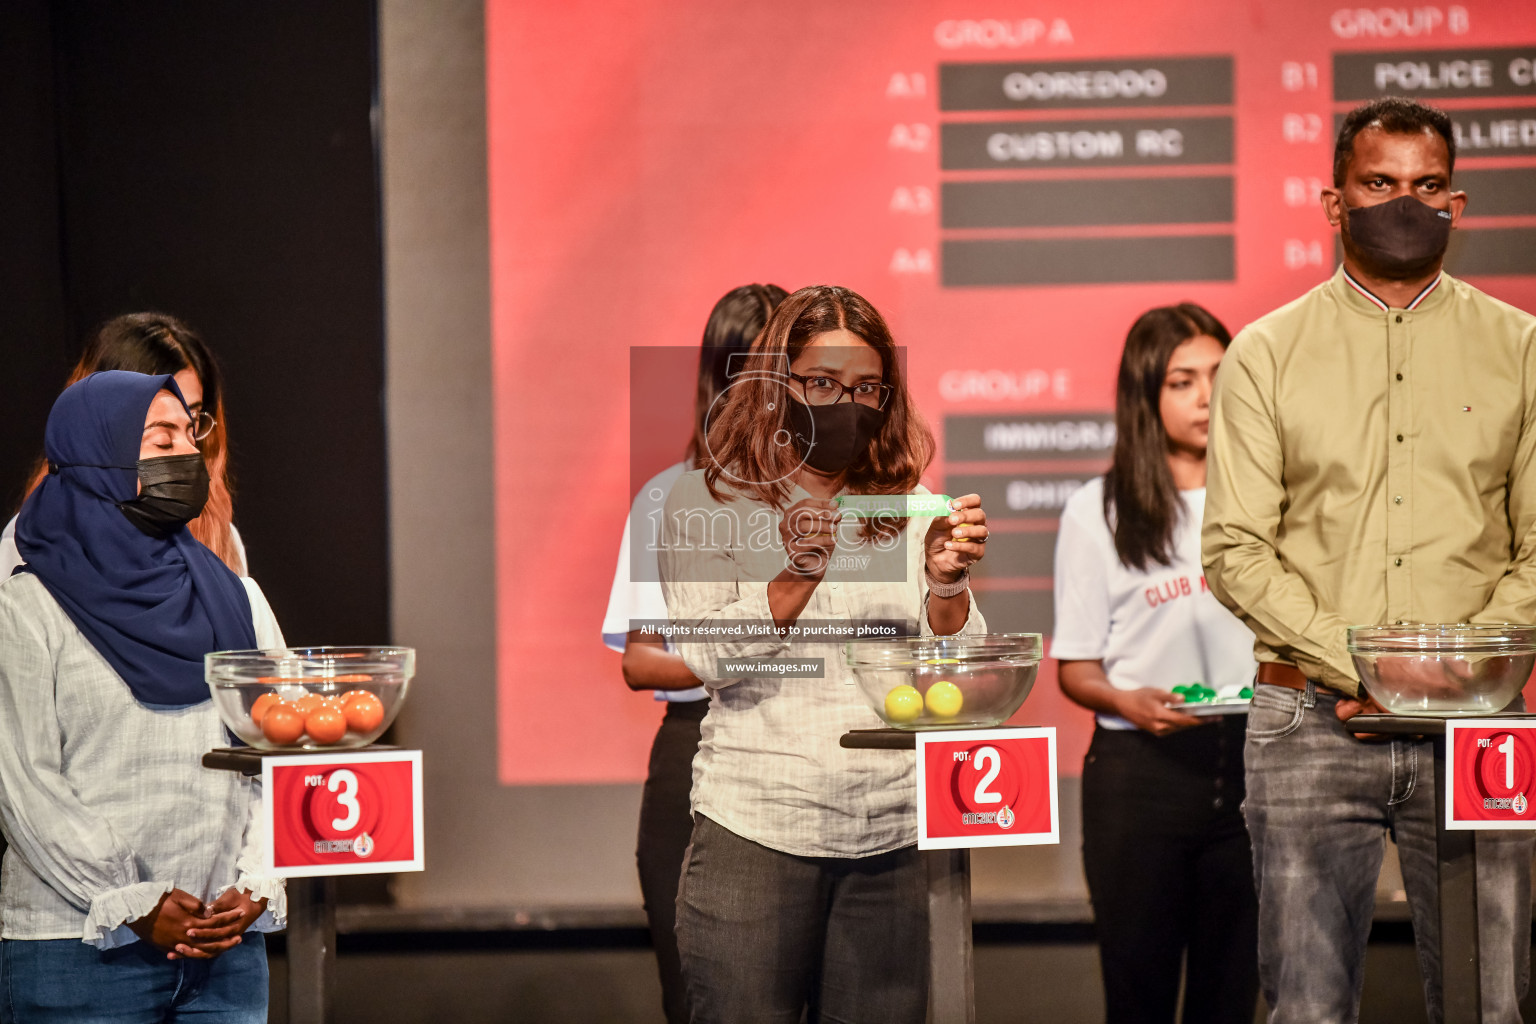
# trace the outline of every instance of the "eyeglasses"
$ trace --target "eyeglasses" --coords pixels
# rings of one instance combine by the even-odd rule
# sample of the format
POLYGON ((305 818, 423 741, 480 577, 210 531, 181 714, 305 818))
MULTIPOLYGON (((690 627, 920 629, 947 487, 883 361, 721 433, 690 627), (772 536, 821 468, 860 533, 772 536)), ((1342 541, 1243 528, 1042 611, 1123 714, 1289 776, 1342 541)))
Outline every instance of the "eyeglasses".
POLYGON ((825 406, 839 403, 845 395, 854 403, 881 410, 894 392, 894 386, 876 382, 863 382, 850 386, 825 376, 803 376, 789 372, 788 376, 799 383, 806 403, 813 406, 825 406))
POLYGON ((199 442, 205 439, 212 431, 216 425, 216 421, 208 412, 199 412, 193 420, 191 427, 193 440, 199 442))

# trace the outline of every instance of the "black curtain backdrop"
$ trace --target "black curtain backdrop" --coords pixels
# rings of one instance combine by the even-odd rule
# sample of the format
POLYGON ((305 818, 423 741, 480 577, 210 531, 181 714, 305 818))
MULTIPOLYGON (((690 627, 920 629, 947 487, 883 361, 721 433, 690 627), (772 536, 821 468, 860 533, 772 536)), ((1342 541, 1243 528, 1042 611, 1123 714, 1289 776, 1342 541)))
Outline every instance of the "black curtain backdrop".
POLYGON ((0 6, 0 118, 8 155, 0 164, 0 273, 0 352, 4 353, 5 428, 0 431, 0 495, 6 519, 15 511, 28 470, 40 452, 45 415, 92 324, 118 313, 154 308, 180 316, 202 331, 225 375, 225 421, 232 441, 236 520, 246 542, 253 574, 267 592, 291 645, 387 643, 389 631, 380 204, 375 138, 376 10, 368 0, 329 0, 322 4, 254 4, 244 1, 95 3, 12 0, 0 6))

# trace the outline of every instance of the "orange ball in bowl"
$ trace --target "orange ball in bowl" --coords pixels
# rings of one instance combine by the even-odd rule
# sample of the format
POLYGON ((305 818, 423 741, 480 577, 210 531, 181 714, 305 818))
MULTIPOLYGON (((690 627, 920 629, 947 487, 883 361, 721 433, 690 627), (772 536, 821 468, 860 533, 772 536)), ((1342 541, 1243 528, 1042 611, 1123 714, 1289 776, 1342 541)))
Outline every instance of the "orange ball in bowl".
POLYGON ((268 707, 265 711, 261 724, 263 734, 271 742, 278 745, 290 745, 295 743, 305 734, 305 713, 295 705, 287 702, 279 702, 268 707))
POLYGON ((343 712, 327 704, 323 703, 305 715, 304 728, 313 741, 320 744, 332 744, 342 739, 347 729, 347 722, 343 712))
POLYGON ((347 726, 358 733, 366 733, 379 727, 384 717, 384 707, 382 702, 376 695, 363 691, 355 691, 346 704, 344 711, 347 726))
POLYGON ((250 710, 250 719, 259 726, 267 709, 273 705, 280 702, 280 698, 274 692, 268 692, 259 696, 253 703, 250 710))

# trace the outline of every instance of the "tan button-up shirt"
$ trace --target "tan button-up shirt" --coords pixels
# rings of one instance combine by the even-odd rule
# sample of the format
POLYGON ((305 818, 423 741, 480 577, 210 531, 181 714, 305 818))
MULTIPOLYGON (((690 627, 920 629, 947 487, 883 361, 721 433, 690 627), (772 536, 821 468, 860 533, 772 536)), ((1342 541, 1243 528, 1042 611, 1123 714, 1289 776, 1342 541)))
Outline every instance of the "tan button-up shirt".
POLYGON ((1347 626, 1387 622, 1534 621, 1536 612, 1536 319, 1444 274, 1405 309, 1393 309, 1354 283, 1341 268, 1332 279, 1247 327, 1233 342, 1218 372, 1211 416, 1207 499, 1202 536, 1204 566, 1213 592, 1254 630, 1259 660, 1288 662, 1330 687, 1353 695, 1359 682, 1345 643, 1347 626))

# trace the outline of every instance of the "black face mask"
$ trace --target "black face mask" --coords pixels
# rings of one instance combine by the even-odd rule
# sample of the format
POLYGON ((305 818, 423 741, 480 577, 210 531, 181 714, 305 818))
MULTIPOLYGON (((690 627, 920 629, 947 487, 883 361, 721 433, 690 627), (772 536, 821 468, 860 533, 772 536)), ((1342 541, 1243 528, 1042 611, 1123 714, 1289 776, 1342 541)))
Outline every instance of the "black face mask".
POLYGON ((117 506, 134 526, 150 537, 164 540, 202 513, 208 499, 209 479, 203 456, 199 453, 140 459, 137 466, 141 488, 138 497, 117 506))
POLYGON ((1412 277, 1433 270, 1446 251, 1452 220, 1450 212, 1429 206, 1412 196, 1403 196, 1379 205, 1347 208, 1347 228, 1349 239, 1368 269, 1386 278, 1412 277))
POLYGON ((872 407, 849 402, 825 406, 811 406, 789 399, 789 423, 796 445, 806 464, 818 472, 834 474, 845 470, 863 456, 883 423, 884 411, 872 407))

